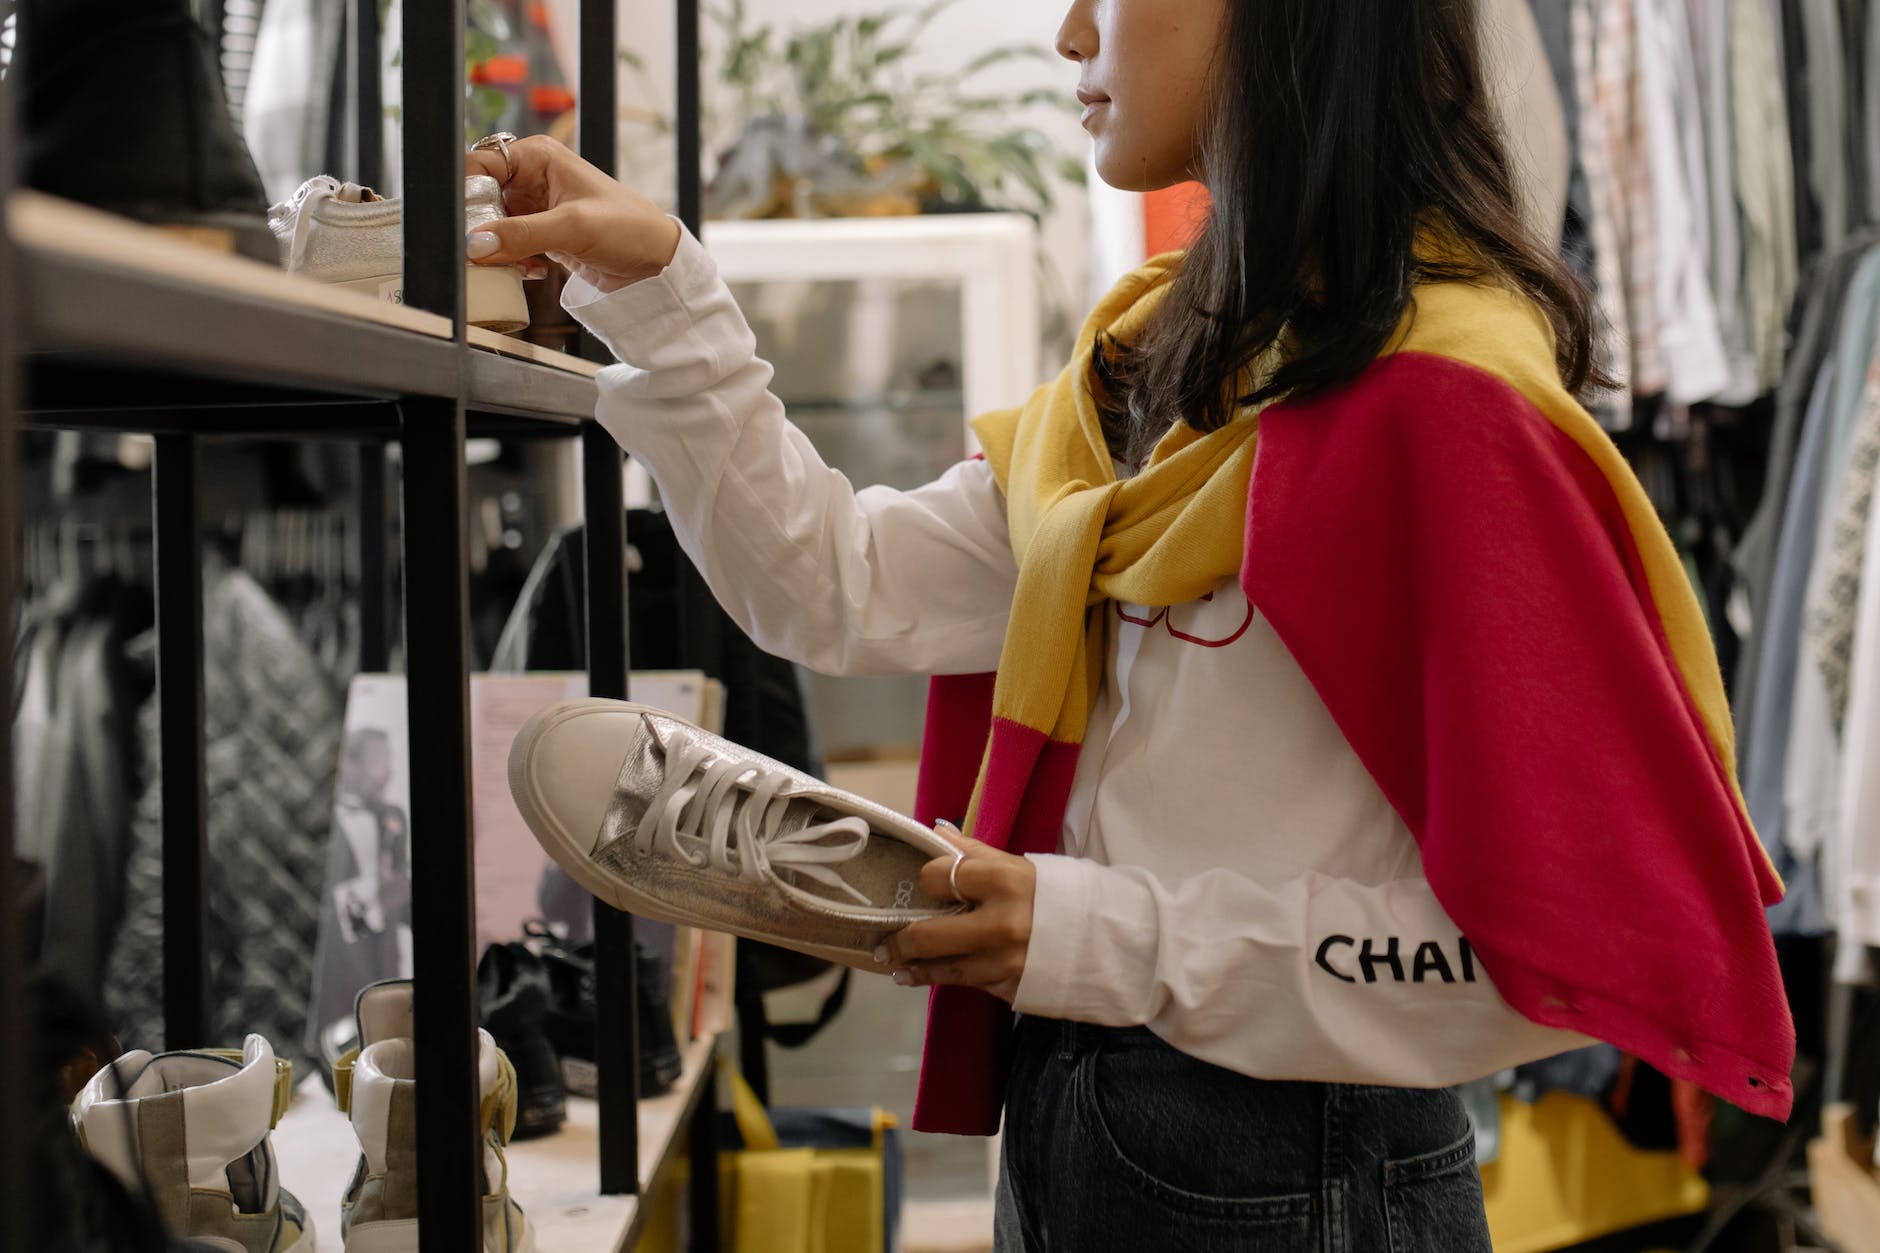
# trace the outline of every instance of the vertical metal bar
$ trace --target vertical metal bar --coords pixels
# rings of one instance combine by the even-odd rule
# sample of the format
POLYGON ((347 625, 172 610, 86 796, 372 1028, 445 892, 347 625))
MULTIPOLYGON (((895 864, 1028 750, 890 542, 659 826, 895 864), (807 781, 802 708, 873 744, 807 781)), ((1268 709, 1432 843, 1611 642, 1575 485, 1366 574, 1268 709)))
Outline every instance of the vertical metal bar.
POLYGON ((721 1246, 718 1174, 718 1111, 713 1074, 709 1071, 703 1080, 706 1090, 699 1095, 691 1116, 688 1137, 690 1174, 689 1197, 688 1247, 692 1253, 717 1253, 721 1246))
POLYGON ((461 399, 408 399, 403 406, 404 496, 403 520, 407 656, 413 871, 425 888, 412 896, 414 954, 419 1234, 419 1253, 463 1253, 481 1248, 476 1007, 475 1002, 474 871, 470 797, 466 474, 463 455, 467 419, 461 399))
POLYGON ((359 529, 360 637, 359 670, 364 673, 381 673, 388 669, 390 628, 387 538, 388 523, 387 502, 386 448, 374 440, 360 445, 359 529))
MULTIPOLYGON (((13 648, 17 577, 19 357, 23 349, 21 301, 16 299, 12 242, 0 226, 0 699, 0 831, 0 1023, 9 1024, 0 1034, 0 1247, 26 1249, 44 1244, 34 1235, 39 1180, 41 1112, 34 1087, 35 1019, 26 1000, 24 917, 14 870, 14 798, 12 730, 13 648)), ((13 120, 10 79, 0 79, 0 204, 13 185, 13 120)))
POLYGON ((702 224, 702 197, 701 164, 702 150, 700 77, 701 61, 699 10, 698 0, 676 0, 675 24, 676 64, 675 136, 677 147, 677 202, 679 220, 696 235, 700 233, 702 224))
POLYGON ((355 179, 366 186, 384 187, 383 153, 384 113, 380 67, 381 47, 380 0, 354 0, 349 14, 352 36, 349 46, 350 77, 354 88, 353 99, 355 110, 355 179))
MULTIPOLYGON (((416 1062, 419 1076, 417 1117, 419 1253, 462 1253, 483 1247, 480 1215, 474 904, 469 759, 466 418, 461 392, 455 399, 408 399, 403 408, 404 495, 403 533, 414 862, 426 886, 413 900, 416 1062)), ((458 343, 464 343, 464 0, 408 1, 402 6, 404 301, 452 319, 458 343)))
MULTIPOLYGON (((601 1182, 602 1193, 635 1193, 640 1186, 637 1113, 639 1044, 635 1011, 637 995, 632 918, 597 899, 594 905, 601 1182)), ((584 422, 581 437, 586 535, 585 553, 587 662, 590 695, 618 699, 628 696, 626 545, 622 454, 618 445, 597 422, 584 422)))
MULTIPOLYGON (((637 976, 632 918, 596 899, 594 913, 601 1191, 607 1195, 639 1192, 637 976)), ((628 696, 628 677, 623 466, 620 448, 596 422, 583 424, 581 440, 586 528, 585 562, 587 659, 590 695, 620 699, 628 696)), ((577 144, 581 156, 611 174, 617 165, 617 15, 614 0, 582 0, 579 18, 580 91, 577 144)), ((598 345, 586 344, 590 356, 598 345)))
POLYGON ((579 17, 579 57, 578 152, 583 158, 611 175, 616 172, 618 112, 618 46, 616 5, 608 0, 582 0, 579 17))
POLYGON ((206 816, 202 545, 197 505, 200 455, 194 436, 162 434, 156 438, 153 465, 153 517, 159 696, 165 1047, 173 1050, 211 1046, 206 917, 206 816))
MULTIPOLYGON (((703 236, 702 126, 700 10, 698 0, 675 0, 675 95, 676 197, 679 220, 696 236, 703 236)), ((691 1249, 696 1253, 708 1253, 719 1248, 717 1149, 715 1085, 708 1076, 693 1116, 690 1141, 691 1167, 689 1204, 691 1212, 691 1249)))
POLYGON ((465 0, 412 0, 402 6, 403 135, 404 304, 453 318, 462 340, 466 258, 464 252, 464 58, 465 0))

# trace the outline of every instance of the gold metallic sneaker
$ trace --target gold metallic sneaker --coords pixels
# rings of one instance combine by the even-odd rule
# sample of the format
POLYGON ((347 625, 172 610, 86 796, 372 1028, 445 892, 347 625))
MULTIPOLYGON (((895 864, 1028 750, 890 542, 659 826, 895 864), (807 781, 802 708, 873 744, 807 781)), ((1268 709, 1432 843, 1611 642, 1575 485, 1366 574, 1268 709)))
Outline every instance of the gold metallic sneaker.
POLYGON ((876 971, 872 953, 886 937, 913 922, 961 911, 959 901, 932 898, 919 888, 919 871, 930 859, 957 856, 957 846, 934 830, 651 707, 589 698, 551 706, 527 722, 511 746, 509 784, 521 814, 549 855, 596 897, 638 916, 735 934, 876 971))
POLYGON ((141 1050, 127 1053, 95 1075, 72 1103, 73 1124, 86 1148, 129 1187, 146 1193, 172 1233, 228 1253, 314 1253, 314 1230, 298 1200, 281 1188, 270 1133, 292 1097, 291 1065, 277 1060, 267 1039, 257 1034, 248 1036, 243 1050, 174 1052, 155 1056, 141 1050))

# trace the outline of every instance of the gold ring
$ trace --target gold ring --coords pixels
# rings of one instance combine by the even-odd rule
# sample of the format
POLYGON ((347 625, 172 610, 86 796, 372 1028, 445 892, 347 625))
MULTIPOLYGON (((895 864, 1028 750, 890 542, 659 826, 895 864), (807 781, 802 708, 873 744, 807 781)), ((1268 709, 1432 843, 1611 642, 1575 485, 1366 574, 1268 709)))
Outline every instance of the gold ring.
POLYGON ((956 901, 964 904, 966 900, 958 888, 956 878, 958 869, 965 859, 964 852, 958 852, 949 871, 949 887, 956 901))
POLYGON ((493 149, 499 151, 505 163, 505 173, 503 181, 505 184, 513 178, 514 170, 513 162, 508 149, 509 144, 518 141, 518 136, 511 132, 501 131, 479 138, 472 146, 472 151, 485 151, 493 149))

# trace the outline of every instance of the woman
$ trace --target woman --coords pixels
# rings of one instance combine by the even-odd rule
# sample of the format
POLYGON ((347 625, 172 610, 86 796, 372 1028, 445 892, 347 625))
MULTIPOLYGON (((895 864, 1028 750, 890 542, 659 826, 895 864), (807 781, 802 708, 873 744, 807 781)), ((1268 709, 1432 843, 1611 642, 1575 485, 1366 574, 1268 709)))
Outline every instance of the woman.
MULTIPOLYGON (((1463 0, 1077 0, 1060 32, 1104 180, 1135 191, 1201 178, 1214 204, 1198 243, 1127 277, 1095 311, 1066 373, 1018 408, 975 424, 986 454, 916 491, 851 490, 785 421, 743 320, 701 249, 648 203, 545 140, 472 156, 474 170, 507 178, 512 219, 468 240, 473 259, 500 264, 547 253, 574 269, 567 305, 629 365, 602 373, 601 421, 652 471, 683 542, 728 610, 765 647, 830 673, 998 674, 935 683, 921 817, 967 818, 975 844, 954 885, 975 911, 905 929, 878 956, 901 984, 935 986, 917 1127, 984 1134, 1006 1121, 997 1233, 1000 1249, 1487 1249, 1469 1125, 1451 1085, 1601 1037, 1751 1110, 1786 1117, 1793 1041, 1761 907, 1780 891, 1735 795, 1728 715, 1707 634, 1669 543, 1624 463, 1572 397, 1592 379, 1588 296, 1519 225, 1507 161, 1482 88, 1473 4, 1463 0)), ((946 896, 948 864, 934 863, 924 886, 946 896)))

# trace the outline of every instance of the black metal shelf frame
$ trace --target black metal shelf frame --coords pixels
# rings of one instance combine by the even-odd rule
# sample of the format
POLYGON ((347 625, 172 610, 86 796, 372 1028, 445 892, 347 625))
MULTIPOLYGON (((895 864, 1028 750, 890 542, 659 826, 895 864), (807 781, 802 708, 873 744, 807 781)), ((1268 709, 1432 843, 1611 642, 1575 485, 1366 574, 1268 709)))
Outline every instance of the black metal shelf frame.
MULTIPOLYGON (((38 1197, 34 1169, 41 1148, 32 1142, 37 1093, 32 1077, 36 1060, 35 1023, 26 988, 24 919, 15 865, 11 688, 14 672, 13 613, 18 572, 18 448, 19 302, 7 295, 18 290, 16 253, 9 233, 0 229, 0 680, 7 684, 6 716, 0 718, 0 1025, 0 1142, 0 1243, 9 1248, 29 1248, 38 1197)), ((13 103, 8 83, 0 78, 0 204, 11 193, 15 176, 13 103)))
MULTIPOLYGON (((594 383, 584 376, 470 347, 463 317, 463 0, 402 6, 404 117, 404 148, 405 302, 451 321, 449 339, 121 270, 88 258, 19 247, 0 229, 0 675, 12 675, 18 433, 27 426, 145 431, 158 435, 153 478, 163 816, 165 1033, 170 1048, 219 1042, 208 1040, 201 547, 197 481, 203 439, 345 438, 361 441, 363 518, 386 519, 391 502, 385 443, 401 443, 405 597, 408 685, 414 858, 427 887, 414 895, 419 1180, 420 1253, 457 1253, 481 1247, 468 681, 465 441, 472 429, 580 438, 586 518, 590 692, 626 697, 626 560, 621 451, 593 420, 594 383)), ((26 1247, 34 1194, 28 1119, 32 1047, 13 866, 10 718, 0 718, 0 1024, 0 1207, 0 1247, 26 1247)), ((600 1191, 640 1189, 632 919, 596 904, 598 1035, 600 1070, 600 1191)), ((579 151, 603 169, 615 168, 616 0, 580 0, 579 151)), ((347 76, 357 111, 355 178, 380 184, 379 0, 353 0, 347 76)), ((698 17, 696 0, 676 0, 681 219, 698 230, 698 17)), ((362 663, 383 669, 391 632, 385 527, 362 526, 362 663)), ((690 1208, 693 1248, 717 1248, 714 1101, 696 1096, 688 1120, 694 1168, 690 1208)), ((0 83, 0 155, 15 152, 8 90, 0 83)), ((12 187, 11 156, 0 158, 0 203, 12 187)))

